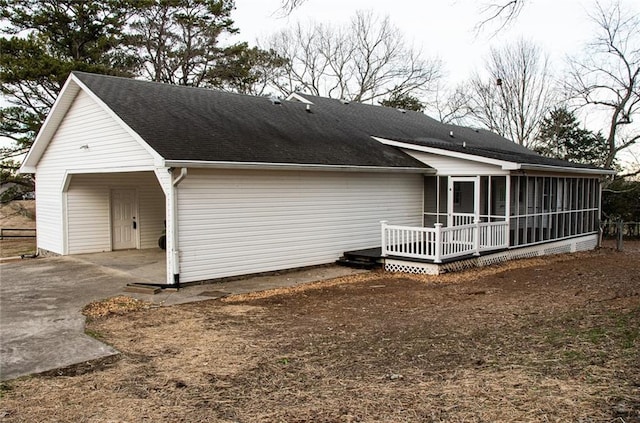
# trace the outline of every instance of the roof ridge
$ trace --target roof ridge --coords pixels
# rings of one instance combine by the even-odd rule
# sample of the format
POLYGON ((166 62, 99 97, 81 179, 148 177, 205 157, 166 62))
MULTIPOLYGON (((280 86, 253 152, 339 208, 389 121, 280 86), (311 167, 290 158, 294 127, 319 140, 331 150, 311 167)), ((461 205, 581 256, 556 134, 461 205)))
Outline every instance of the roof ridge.
POLYGON ((174 84, 166 82, 155 81, 112 75, 91 73, 82 71, 74 71, 70 72, 76 76, 81 75, 85 75, 91 78, 97 78, 112 79, 129 82, 152 85, 159 87, 164 87, 172 89, 177 89, 181 90, 186 89, 194 90, 202 92, 217 93, 224 95, 228 95, 240 97, 267 99, 271 97, 267 95, 261 96, 243 93, 238 93, 224 90, 214 87, 199 87, 186 85, 174 84))

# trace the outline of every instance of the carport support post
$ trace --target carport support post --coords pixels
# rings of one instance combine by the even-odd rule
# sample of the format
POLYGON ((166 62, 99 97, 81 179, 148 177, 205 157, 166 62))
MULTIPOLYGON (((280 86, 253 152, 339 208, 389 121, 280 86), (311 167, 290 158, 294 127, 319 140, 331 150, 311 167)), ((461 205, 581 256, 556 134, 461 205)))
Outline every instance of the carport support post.
MULTIPOLYGON (((187 168, 180 168, 180 173, 176 177, 172 179, 171 188, 171 217, 170 222, 171 226, 170 230, 171 240, 171 255, 173 279, 173 283, 178 289, 180 285, 180 267, 179 244, 178 227, 179 229, 178 212, 178 186, 187 175, 187 168)), ((173 169, 170 169, 172 176, 174 175, 173 169)))

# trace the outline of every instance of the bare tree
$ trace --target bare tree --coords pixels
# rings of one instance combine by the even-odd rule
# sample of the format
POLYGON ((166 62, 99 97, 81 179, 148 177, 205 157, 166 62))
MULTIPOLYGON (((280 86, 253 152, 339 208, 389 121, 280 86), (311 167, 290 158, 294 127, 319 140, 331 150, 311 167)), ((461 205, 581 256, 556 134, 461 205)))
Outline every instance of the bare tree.
MULTIPOLYGON (((495 24, 498 26, 493 30, 494 35, 517 19, 529 0, 500 0, 502 1, 482 2, 478 7, 479 15, 481 19, 476 26, 477 33, 495 24)), ((281 5, 279 9, 280 14, 284 16, 288 16, 297 8, 309 0, 281 0, 281 5)))
POLYGON ((451 124, 464 125, 472 113, 470 95, 470 90, 467 84, 461 83, 452 90, 446 87, 438 86, 432 99, 427 103, 425 108, 428 113, 434 116, 441 122, 451 124))
POLYGON ((307 1, 308 0, 282 0, 281 2, 282 4, 279 10, 284 15, 289 15, 295 9, 307 1))
POLYGON ((477 72, 472 78, 470 84, 469 107, 474 120, 481 125, 524 146, 533 147, 540 123, 554 102, 554 93, 551 87, 551 79, 548 67, 548 58, 533 43, 522 40, 501 49, 492 49, 486 63, 485 76, 480 76, 477 72))
POLYGON ((608 123, 604 131, 609 151, 604 166, 611 166, 619 152, 637 143, 640 138, 640 127, 632 121, 640 112, 640 19, 639 14, 623 10, 618 1, 606 9, 599 2, 592 18, 597 27, 598 32, 581 57, 570 59, 571 77, 567 87, 579 105, 606 114, 608 123))
POLYGON ((502 0, 502 1, 486 3, 481 3, 479 7, 479 11, 481 19, 476 26, 477 32, 480 32, 486 28, 495 24, 494 30, 492 31, 494 35, 516 20, 520 14, 528 0, 502 0))
POLYGON ((339 27, 317 23, 306 27, 299 24, 291 30, 286 30, 276 34, 267 41, 267 49, 272 50, 287 61, 285 76, 272 82, 284 95, 298 89, 312 94, 363 102, 371 102, 385 98, 425 93, 440 76, 441 63, 438 59, 425 60, 420 56, 420 52, 408 46, 399 29, 392 24, 388 17, 379 18, 368 12, 358 12, 348 25, 339 27))

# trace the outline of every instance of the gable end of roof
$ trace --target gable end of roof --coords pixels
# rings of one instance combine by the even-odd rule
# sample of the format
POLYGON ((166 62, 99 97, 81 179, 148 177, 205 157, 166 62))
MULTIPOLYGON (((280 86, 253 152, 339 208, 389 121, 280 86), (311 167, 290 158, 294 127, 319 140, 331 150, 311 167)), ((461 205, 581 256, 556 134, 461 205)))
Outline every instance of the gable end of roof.
POLYGON ((65 117, 72 105, 79 92, 82 91, 87 94, 104 110, 128 133, 144 148, 149 152, 159 166, 162 166, 163 158, 147 143, 121 119, 94 93, 72 72, 65 83, 45 120, 19 170, 20 173, 36 173, 36 167, 65 117))

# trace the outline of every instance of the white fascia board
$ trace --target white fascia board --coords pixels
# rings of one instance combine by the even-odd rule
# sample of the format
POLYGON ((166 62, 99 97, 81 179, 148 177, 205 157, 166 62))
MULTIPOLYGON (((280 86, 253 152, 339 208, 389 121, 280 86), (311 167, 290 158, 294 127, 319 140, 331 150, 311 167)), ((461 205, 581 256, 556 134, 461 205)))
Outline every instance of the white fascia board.
POLYGON ((35 173, 37 164, 63 119, 80 89, 80 88, 70 76, 63 86, 51 109, 41 127, 34 142, 31 147, 20 168, 18 173, 35 173))
POLYGON ((271 170, 299 170, 322 171, 364 172, 406 173, 436 174, 436 170, 431 168, 397 167, 356 166, 344 165, 299 164, 293 163, 273 163, 251 162, 226 162, 218 161, 214 162, 196 161, 166 160, 164 164, 168 167, 181 168, 179 167, 194 168, 221 169, 248 169, 271 170))
POLYGON ((23 174, 34 174, 36 173, 36 169, 35 166, 32 166, 26 165, 26 158, 25 160, 21 166, 18 170, 18 173, 23 174))
POLYGON ((131 128, 111 109, 95 94, 76 77, 72 73, 70 77, 105 111, 130 135, 154 158, 155 165, 162 167, 164 164, 164 158, 155 150, 136 132, 131 128))
POLYGON ((614 175, 617 173, 615 170, 605 169, 583 168, 564 167, 548 165, 526 164, 521 164, 519 168, 521 170, 540 171, 549 172, 553 171, 557 172, 566 173, 591 174, 592 175, 614 175))
POLYGON ((525 170, 551 172, 550 171, 585 174, 613 175, 617 173, 612 170, 603 169, 583 168, 560 166, 520 163, 498 160, 475 155, 431 147, 422 146, 375 137, 372 138, 384 144, 400 148, 447 156, 499 166, 504 170, 525 170))
POLYGON ((488 158, 467 153, 462 153, 445 149, 423 146, 402 142, 395 141, 377 137, 371 137, 386 145, 409 150, 419 151, 427 153, 450 157, 477 162, 498 166, 499 166, 504 170, 515 170, 519 169, 518 164, 511 162, 488 158))
POLYGON ((293 92, 284 100, 289 101, 298 101, 307 104, 312 104, 314 103, 305 98, 301 95, 297 93, 293 92))

